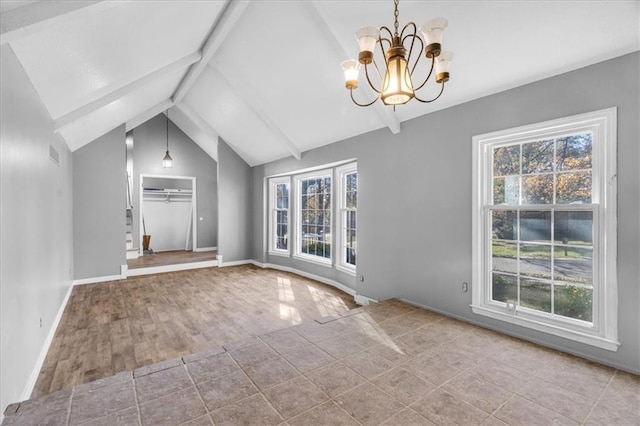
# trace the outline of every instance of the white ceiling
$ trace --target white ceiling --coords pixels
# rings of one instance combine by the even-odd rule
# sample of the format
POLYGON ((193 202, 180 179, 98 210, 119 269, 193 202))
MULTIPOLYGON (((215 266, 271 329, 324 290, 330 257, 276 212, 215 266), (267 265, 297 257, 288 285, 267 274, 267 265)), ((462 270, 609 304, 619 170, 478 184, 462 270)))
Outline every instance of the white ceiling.
MULTIPOLYGON (((431 104, 413 102, 393 110, 380 104, 364 109, 351 104, 339 63, 358 54, 353 32, 363 25, 393 26, 393 0, 292 1, 270 0, 212 1, 0 1, 0 43, 9 43, 47 108, 55 128, 73 151, 124 123, 129 130, 169 108, 169 118, 215 159, 218 136, 222 137, 251 166, 289 156, 300 157, 304 151, 387 126, 390 132, 401 132, 401 122, 454 105, 631 52, 640 50, 640 1, 400 1, 400 25, 412 20, 418 24, 441 15, 450 21, 444 37, 444 48, 454 51, 450 80, 441 99, 431 104)), ((355 95, 362 101, 372 98, 362 79, 355 95)), ((428 84, 424 98, 437 93, 435 86, 428 84)))

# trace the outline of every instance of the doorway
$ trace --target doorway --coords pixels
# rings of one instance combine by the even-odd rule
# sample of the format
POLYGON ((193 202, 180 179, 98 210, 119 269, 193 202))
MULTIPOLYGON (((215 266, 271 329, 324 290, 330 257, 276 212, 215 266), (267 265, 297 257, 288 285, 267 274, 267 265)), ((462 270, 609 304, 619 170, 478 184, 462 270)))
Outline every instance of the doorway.
POLYGON ((196 178, 191 176, 169 176, 140 174, 141 189, 139 193, 139 227, 140 237, 139 241, 149 243, 140 245, 140 256, 151 255, 155 253, 197 250, 197 195, 196 178))

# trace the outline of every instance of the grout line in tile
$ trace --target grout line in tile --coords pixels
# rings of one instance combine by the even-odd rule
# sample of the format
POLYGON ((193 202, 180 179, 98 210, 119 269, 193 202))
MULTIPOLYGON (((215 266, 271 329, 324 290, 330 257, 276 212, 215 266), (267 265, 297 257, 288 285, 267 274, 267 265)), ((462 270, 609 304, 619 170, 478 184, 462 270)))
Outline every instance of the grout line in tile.
POLYGON ((75 394, 75 387, 72 387, 68 405, 67 416, 66 421, 66 425, 69 426, 70 424, 71 413, 72 407, 73 398, 75 394))
POLYGON ((132 375, 131 373, 133 384, 132 382, 134 395, 135 404, 137 410, 137 414, 138 426, 142 426, 141 415, 141 410, 139 400, 136 383, 136 380, 134 376, 132 370, 132 375))
POLYGON ((606 386, 604 386, 602 390, 591 406, 589 411, 585 417, 582 420, 581 424, 584 424, 589 418, 592 415, 593 411, 611 385, 616 375, 617 375, 619 370, 615 369, 613 373, 607 382, 606 386))
POLYGON ((200 392, 200 390, 196 384, 189 371, 185 363, 184 365, 184 362, 182 366, 186 372, 188 377, 192 384, 192 385, 196 392, 200 401, 205 409, 207 416, 210 412, 200 392))

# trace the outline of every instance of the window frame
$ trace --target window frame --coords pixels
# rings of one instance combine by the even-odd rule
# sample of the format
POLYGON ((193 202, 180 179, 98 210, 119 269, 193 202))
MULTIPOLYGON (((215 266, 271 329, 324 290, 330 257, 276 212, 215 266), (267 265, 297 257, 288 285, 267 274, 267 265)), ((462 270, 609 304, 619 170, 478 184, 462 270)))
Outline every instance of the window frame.
POLYGON ((285 256, 290 256, 291 250, 291 200, 292 194, 291 179, 288 175, 284 177, 271 178, 268 180, 269 184, 269 200, 268 204, 269 218, 269 226, 268 235, 269 239, 268 246, 268 253, 272 255, 285 256), (278 249, 275 244, 276 240, 277 212, 287 210, 287 228, 289 237, 286 250, 278 249), (289 186, 287 209, 278 208, 277 203, 277 186, 282 184, 286 184, 289 186))
MULTIPOLYGON (((353 276, 356 276, 356 266, 346 262, 346 231, 347 213, 355 210, 357 218, 357 200, 356 203, 356 208, 346 208, 346 194, 347 190, 346 183, 346 177, 351 174, 358 173, 357 166, 357 162, 353 162, 336 168, 336 189, 339 199, 337 206, 337 213, 336 215, 338 220, 337 224, 336 241, 337 250, 336 257, 336 269, 353 276)), ((357 224, 356 226, 356 236, 357 234, 357 224)))
POLYGON ((472 216, 472 311, 476 314, 529 328, 612 351, 616 351, 619 345, 617 331, 617 300, 616 223, 617 219, 616 206, 617 195, 616 180, 617 111, 616 107, 476 136, 472 138, 473 147, 472 174, 473 183, 472 216), (588 323, 567 317, 555 316, 519 306, 512 310, 508 310, 505 303, 490 300, 491 270, 489 257, 491 253, 491 232, 490 219, 492 210, 546 210, 550 208, 593 211, 593 323, 588 323), (592 164, 592 204, 570 205, 493 205, 492 179, 493 175, 492 151, 495 147, 555 137, 561 134, 582 131, 586 129, 593 131, 592 164))
POLYGON ((295 200, 295 232, 293 257, 302 260, 324 266, 333 267, 335 244, 331 243, 330 257, 328 258, 309 254, 302 252, 302 208, 301 204, 302 192, 301 188, 303 180, 320 179, 329 178, 331 183, 330 205, 330 222, 329 227, 332 233, 332 239, 334 233, 335 223, 334 219, 335 213, 335 205, 334 168, 322 169, 306 173, 298 174, 293 176, 294 186, 295 190, 294 194, 295 200))

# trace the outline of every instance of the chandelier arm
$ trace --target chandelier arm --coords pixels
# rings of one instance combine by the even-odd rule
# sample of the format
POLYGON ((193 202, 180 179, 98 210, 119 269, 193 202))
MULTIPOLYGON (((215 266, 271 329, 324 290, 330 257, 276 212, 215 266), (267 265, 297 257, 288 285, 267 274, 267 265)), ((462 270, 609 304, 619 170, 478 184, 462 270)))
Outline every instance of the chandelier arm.
POLYGON ((379 39, 380 38, 387 40, 392 40, 393 38, 393 34, 389 28, 385 26, 381 26, 380 28, 380 32, 381 34, 384 30, 385 31, 389 34, 389 38, 388 39, 379 35, 379 39))
POLYGON ((380 33, 378 37, 378 42, 380 45, 382 53, 382 56, 385 63, 385 67, 386 69, 387 62, 386 57, 386 53, 384 47, 383 41, 385 41, 389 44, 388 48, 392 48, 392 34, 390 30, 386 26, 382 26, 381 28, 380 26, 380 33), (384 29, 385 30, 389 33, 390 37, 389 39, 382 37, 381 33, 384 29))
MULTIPOLYGON (((411 53, 413 49, 413 44, 416 38, 420 43, 420 47, 418 56, 415 62, 414 63, 410 73, 412 77, 421 57, 420 54, 423 50, 424 46, 424 44, 421 38, 416 35, 414 35, 414 40, 412 41, 411 50, 409 53, 409 58, 407 59, 407 63, 410 63, 409 60, 411 53)), ((410 37, 412 35, 408 35, 404 38, 410 37)), ((403 39, 403 43, 404 45, 404 41, 403 39)))
POLYGON ((353 89, 350 89, 350 93, 351 99, 357 106, 363 107, 367 107, 372 105, 380 99, 380 92, 374 99, 374 100, 369 103, 363 104, 360 103, 356 101, 353 95, 353 89))
POLYGON ((403 28, 400 34, 400 39, 402 44, 404 45, 404 42, 407 37, 413 37, 411 43, 411 44, 408 50, 407 62, 409 65, 413 49, 416 37, 417 37, 417 28, 414 22, 408 22, 403 28), (406 30, 411 27, 413 27, 413 31, 405 36, 404 34, 406 30))
POLYGON ((442 82, 441 85, 441 89, 439 94, 434 98, 430 100, 423 100, 418 97, 414 91, 414 98, 420 102, 425 103, 430 103, 438 99, 443 93, 445 85, 445 82, 442 82))
MULTIPOLYGON (((366 63, 365 65, 365 74, 369 85, 377 94, 381 93, 381 91, 377 89, 376 88, 370 79, 368 71, 368 67, 366 63)), ((380 74, 376 63, 373 61, 374 64, 379 77, 380 77, 380 74)))
MULTIPOLYGON (((431 65, 430 70, 427 76, 423 82, 416 88, 414 88, 414 91, 420 90, 427 82, 430 78, 433 72, 435 63, 435 57, 434 57, 432 58, 431 59, 431 65)), ((413 75, 413 71, 412 69, 412 73, 413 75)))

